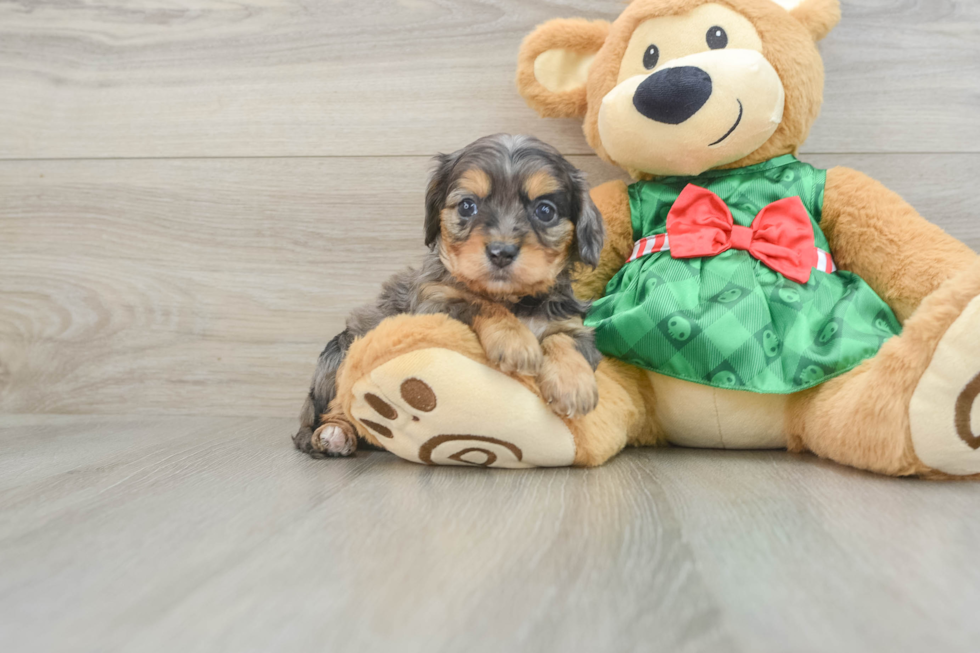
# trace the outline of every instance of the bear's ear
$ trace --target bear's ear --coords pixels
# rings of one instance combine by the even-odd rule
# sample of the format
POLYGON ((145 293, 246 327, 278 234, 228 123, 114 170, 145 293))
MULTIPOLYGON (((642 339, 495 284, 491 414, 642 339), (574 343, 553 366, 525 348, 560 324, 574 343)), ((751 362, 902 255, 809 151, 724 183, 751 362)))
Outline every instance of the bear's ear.
POLYGON ((826 37, 841 20, 841 9, 839 0, 803 0, 790 10, 791 15, 806 27, 815 41, 819 41, 826 37))
POLYGON ((518 89, 528 104, 543 117, 571 118, 585 116, 587 109, 587 97, 586 86, 589 67, 609 34, 610 24, 605 21, 589 21, 582 19, 556 19, 541 25, 525 39, 520 49, 517 78, 518 89))

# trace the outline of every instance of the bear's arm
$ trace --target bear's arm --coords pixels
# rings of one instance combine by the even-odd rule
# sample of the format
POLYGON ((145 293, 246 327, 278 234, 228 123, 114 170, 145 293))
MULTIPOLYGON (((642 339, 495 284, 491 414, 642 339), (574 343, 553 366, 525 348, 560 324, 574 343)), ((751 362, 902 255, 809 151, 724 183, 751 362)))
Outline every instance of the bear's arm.
POLYGON ((583 264, 578 265, 573 274, 573 281, 576 293, 580 299, 593 300, 601 297, 609 281, 624 264, 631 253, 634 245, 630 204, 627 184, 622 181, 612 181, 592 189, 591 196, 602 216, 605 227, 605 240, 598 265, 594 270, 583 264))
POLYGON ((904 322, 917 308, 922 300, 948 279, 974 262, 977 256, 971 249, 919 215, 917 211, 899 196, 879 182, 855 170, 839 167, 828 171, 821 227, 827 237, 836 263, 840 269, 851 271, 866 281, 893 310, 900 321, 904 322))

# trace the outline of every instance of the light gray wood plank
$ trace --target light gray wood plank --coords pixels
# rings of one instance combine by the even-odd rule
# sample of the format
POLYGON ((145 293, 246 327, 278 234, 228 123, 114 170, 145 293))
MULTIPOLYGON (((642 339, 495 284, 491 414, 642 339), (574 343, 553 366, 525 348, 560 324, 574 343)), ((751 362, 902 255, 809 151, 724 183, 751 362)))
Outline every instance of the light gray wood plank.
POLYGON ((5 381, 0 403, 6 412, 113 412, 112 405, 169 407, 176 412, 200 412, 202 396, 225 396, 206 410, 226 414, 269 414, 287 415, 297 410, 317 352, 341 327, 348 310, 374 296, 384 278, 422 256, 421 208, 427 160, 357 159, 353 160, 263 160, 92 162, 5 163, 0 193, 5 199, 0 239, 8 245, 1 263, 0 353, 5 381))
MULTIPOLYGON (((13 426, 0 431, 0 438, 14 437, 14 449, 0 454, 0 469, 18 474, 17 487, 0 492, 0 557, 6 570, 0 581, 0 621, 6 650, 144 651, 383 650, 566 650, 617 641, 643 642, 643 633, 654 633, 671 651, 731 649, 719 627, 719 615, 679 537, 678 526, 647 493, 593 495, 595 477, 566 470, 526 474, 472 474, 465 470, 434 470, 403 463, 386 454, 369 454, 352 461, 312 461, 291 450, 283 420, 167 419, 157 423, 84 420, 13 426), (623 591, 644 599, 621 603, 623 591), (625 555, 635 560, 627 566, 614 562, 625 555), (579 625, 567 631, 569 618, 579 625)), ((610 472, 626 484, 634 472, 628 467, 610 472)))
MULTIPOLYGON (((519 98, 513 82, 518 44, 535 25, 554 17, 614 18, 622 9, 622 0, 434 0, 314 2, 245 0, 239 3, 202 2, 2 3, 0 12, 0 158, 358 155, 424 155, 436 149, 453 149, 481 135, 502 131, 535 133, 570 153, 590 153, 576 121, 540 120, 519 98)), ((980 121, 976 120, 980 66, 980 4, 969 0, 909 0, 898 4, 876 0, 844 0, 844 23, 822 45, 828 70, 827 104, 806 149, 812 152, 980 152, 980 121)))
POLYGON ((680 450, 633 450, 601 469, 514 472, 420 467, 377 452, 342 461, 312 461, 289 449, 287 420, 270 419, 0 416, 0 636, 3 650, 83 651, 536 651, 923 651, 973 651, 980 632, 974 609, 980 599, 980 572, 972 562, 980 530, 976 484, 881 479, 801 455, 680 450))
POLYGON ((866 155, 804 154, 800 158, 820 168, 829 169, 839 165, 863 171, 903 197, 927 219, 941 227, 954 237, 964 242, 976 251, 980 251, 980 208, 975 201, 973 188, 980 170, 980 157, 973 155, 932 155, 926 154, 866 155))
MULTIPOLYGON (((422 257, 421 211, 428 158, 406 158, 0 162, 0 242, 5 243, 0 262, 0 412, 188 414, 289 416, 298 413, 317 355, 353 307, 374 297, 385 277, 422 257)), ((868 155, 811 157, 818 166, 851 165, 883 179, 932 219, 975 248, 980 248, 980 224, 971 192, 980 171, 980 155, 868 155)), ((595 184, 621 175, 592 157, 573 157, 595 184)))
POLYGON ((959 611, 962 605, 975 604, 980 595, 980 571, 976 567, 974 550, 980 534, 979 487, 971 483, 934 483, 878 477, 804 455, 671 450, 651 455, 651 476, 657 479, 681 522, 704 577, 712 579, 713 596, 727 607, 731 630, 747 651, 778 650, 774 642, 801 642, 781 650, 836 651, 973 650, 980 639, 980 623, 959 611))
POLYGON ((974 116, 980 93, 980 4, 972 0, 908 0, 898 3, 875 0, 842 0, 842 24, 819 45, 827 71, 824 110, 803 150, 809 152, 980 152, 980 123, 974 116))

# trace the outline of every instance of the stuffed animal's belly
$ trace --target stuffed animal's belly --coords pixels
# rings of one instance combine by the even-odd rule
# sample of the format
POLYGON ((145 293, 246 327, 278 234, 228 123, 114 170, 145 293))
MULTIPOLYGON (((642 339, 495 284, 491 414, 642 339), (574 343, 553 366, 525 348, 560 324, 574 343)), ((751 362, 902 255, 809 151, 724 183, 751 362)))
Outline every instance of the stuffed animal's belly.
POLYGON ((784 448, 787 442, 785 432, 785 413, 789 395, 763 394, 723 389, 682 380, 649 372, 654 391, 656 416, 665 430, 669 441, 675 445, 701 448, 756 449, 784 448))

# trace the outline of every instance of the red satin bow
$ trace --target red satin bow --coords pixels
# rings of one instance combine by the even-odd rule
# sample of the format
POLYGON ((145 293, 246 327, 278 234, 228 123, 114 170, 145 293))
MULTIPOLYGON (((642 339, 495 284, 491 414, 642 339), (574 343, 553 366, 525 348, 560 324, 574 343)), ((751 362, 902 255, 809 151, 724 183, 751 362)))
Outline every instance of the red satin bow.
POLYGON ((768 205, 757 216, 750 227, 735 225, 729 208, 719 196, 709 190, 689 184, 682 192, 668 214, 667 226, 671 255, 675 258, 713 257, 730 249, 744 250, 771 269, 798 283, 804 284, 808 282, 814 265, 815 239, 810 217, 800 197, 785 198, 768 205))

